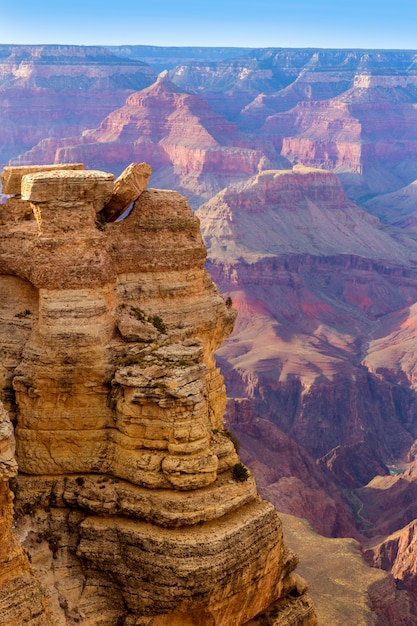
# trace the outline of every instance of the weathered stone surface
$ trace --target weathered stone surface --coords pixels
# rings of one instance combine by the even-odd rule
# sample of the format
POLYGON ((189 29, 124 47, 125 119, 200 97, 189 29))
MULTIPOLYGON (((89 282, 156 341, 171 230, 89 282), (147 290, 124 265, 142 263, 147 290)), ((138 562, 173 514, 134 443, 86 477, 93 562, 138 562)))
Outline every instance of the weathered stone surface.
MULTIPOLYGON (((396 189, 416 178, 415 114, 416 88, 414 52, 377 51, 263 50, 226 63, 187 63, 169 73, 177 88, 164 76, 146 92, 135 93, 125 106, 99 122, 126 98, 111 106, 109 91, 100 98, 89 97, 96 121, 84 127, 97 129, 82 136, 82 116, 71 114, 76 97, 66 91, 85 71, 85 81, 109 82, 98 55, 89 71, 82 70, 83 50, 66 50, 66 62, 53 73, 45 61, 46 48, 20 49, 26 59, 20 64, 19 50, 14 50, 16 64, 8 74, 9 48, 2 47, 1 68, 6 81, 34 86, 33 91, 10 90, 2 102, 1 155, 10 137, 16 155, 46 135, 44 121, 55 107, 57 114, 46 123, 49 138, 21 158, 22 162, 52 162, 68 153, 75 161, 85 154, 92 164, 119 171, 132 160, 154 159, 157 185, 192 190, 194 204, 228 184, 233 176, 253 171, 245 161, 241 135, 212 111, 239 122, 240 130, 257 134, 244 138, 246 148, 256 146, 265 131, 263 153, 278 168, 291 166, 276 155, 285 153, 290 160, 321 167, 322 172, 303 172, 299 165, 286 174, 266 171, 256 182, 222 193, 222 204, 211 203, 205 231, 220 265, 211 260, 209 267, 240 312, 239 330, 219 355, 229 372, 229 393, 251 405, 251 420, 245 410, 237 411, 244 460, 251 463, 263 491, 283 510, 308 517, 323 534, 351 534, 358 493, 364 508, 355 522, 367 531, 369 519, 377 532, 393 532, 416 517, 416 493, 411 481, 398 481, 386 489, 374 484, 357 491, 376 472, 386 481, 388 465, 401 466, 417 435, 415 401, 416 367, 415 332, 416 273, 414 195, 413 186, 382 200, 375 198, 364 205, 395 227, 390 229, 346 202, 335 177, 322 170, 334 168, 353 196, 363 199, 378 191, 396 189), (56 83, 66 101, 65 121, 50 90, 37 93, 36 86, 56 83), (230 199, 237 190, 244 209, 235 211, 230 199), (343 488, 356 488, 351 503, 343 501, 343 488), (273 202, 280 221, 278 226, 270 211, 273 202), (184 92, 197 94, 193 102, 184 92), (207 98, 209 109, 198 99, 207 98), (247 237, 243 245, 238 231, 247 237)), ((2 342, 7 351, 5 403, 14 414, 12 377, 23 336, 35 326, 31 317, 12 319, 24 310, 38 312, 38 306, 24 305, 6 320, 10 338, 2 342)), ((158 341, 159 332, 147 318, 142 322, 117 306, 118 329, 131 352, 158 341)), ((104 262, 99 235, 86 241, 84 269, 72 268, 67 287, 90 278, 94 288, 112 280, 108 262, 100 277, 97 268, 104 262)), ((1 208, 1 221, 21 221, 20 237, 7 264, 20 273, 35 220, 23 221, 29 204, 9 202, 1 208)), ((54 264, 48 263, 49 253, 35 255, 30 279, 38 285, 47 273, 51 284, 54 264)), ((141 465, 134 472, 161 478, 164 472, 148 471, 160 463, 164 448, 157 455, 132 453, 141 465)), ((221 378, 212 368, 206 377, 213 401, 221 405, 221 378)), ((261 170, 271 166, 252 152, 252 164, 261 170)), ((63 236, 55 267, 68 257, 63 236)), ((183 440, 168 443, 182 455, 183 440)), ((158 50, 158 54, 178 54, 173 67, 184 52, 158 50)), ((204 437, 186 444, 202 448, 204 437)), ((72 237, 74 218, 64 226, 72 237)), ((151 442, 167 443, 153 432, 151 442)), ((124 54, 141 54, 140 50, 124 49, 124 54)), ((154 262, 150 243, 148 266, 154 262)), ((55 271, 57 285, 64 271, 55 271)), ((212 445, 220 466, 220 452, 212 445)), ((136 231, 146 239, 146 228, 136 231)), ((175 282, 174 272, 165 280, 175 282)), ((218 407, 213 420, 223 413, 218 407)))
POLYGON ((375 567, 390 571, 396 580, 401 581, 403 587, 408 588, 412 591, 415 590, 415 586, 417 578, 417 566, 415 558, 416 548, 416 537, 417 521, 413 520, 412 522, 400 530, 387 537, 381 542, 368 548, 365 552, 365 559, 375 567))
POLYGON ((84 170, 84 164, 72 163, 74 164, 54 164, 26 166, 6 166, 0 176, 3 194, 21 195, 21 190, 22 178, 26 175, 42 172, 61 170, 84 170))
POLYGON ((169 624, 170 614, 178 620, 181 616, 185 623, 195 615, 199 615, 202 623, 232 626, 243 623, 270 603, 269 594, 285 595, 287 581, 281 577, 289 556, 283 552, 281 528, 272 505, 255 501, 224 519, 221 524, 209 522, 190 533, 186 528, 168 531, 143 524, 114 519, 111 526, 100 517, 86 518, 81 527, 81 540, 78 550, 83 557, 103 568, 110 568, 124 594, 124 598, 132 613, 152 616, 157 624, 169 624), (116 536, 120 537, 120 553, 114 550, 116 536), (166 587, 172 591, 167 596, 166 587), (136 566, 141 563, 140 572, 136 566))
POLYGON ((14 477, 17 473, 17 463, 15 457, 15 439, 13 426, 5 409, 2 403, 0 401, 0 480, 6 480, 14 477))
MULTIPOLYGON (((126 625, 211 624, 215 626, 240 626, 268 608, 275 600, 287 598, 301 625, 316 623, 304 585, 292 574, 298 560, 284 548, 280 521, 272 505, 259 499, 251 473, 240 483, 232 471, 240 459, 222 421, 226 401, 224 383, 212 355, 232 328, 236 312, 226 305, 204 268, 205 252, 198 220, 178 193, 143 190, 130 215, 120 223, 96 225, 95 216, 107 203, 113 188, 112 174, 65 170, 24 175, 20 203, 32 205, 37 224, 20 216, 6 224, 0 244, 0 288, 4 297, 3 325, 0 330, 0 345, 6 348, 3 359, 3 396, 17 419, 16 438, 20 474, 16 481, 17 531, 32 558, 32 568, 39 580, 50 590, 48 603, 52 618, 58 624, 112 625, 122 620, 126 625), (291 604, 291 596, 300 596, 300 603, 291 604)), ((0 426, 0 457, 8 477, 14 470, 11 424, 5 418, 0 426)), ((11 515, 4 531, 10 532, 11 515)))
POLYGON ((131 163, 115 181, 112 196, 103 209, 103 214, 107 221, 114 221, 123 214, 124 211, 137 199, 148 184, 152 169, 150 165, 146 163, 131 163))
POLYGON ((69 169, 58 170, 50 172, 39 172, 23 176, 21 190, 22 200, 27 200, 35 204, 47 203, 53 207, 60 202, 75 204, 82 202, 87 205, 92 204, 97 212, 101 209, 111 196, 113 189, 113 175, 92 170, 86 171, 81 171, 69 169))
POLYGON ((52 625, 48 611, 48 603, 45 592, 40 583, 30 570, 29 560, 23 548, 14 535, 11 529, 14 525, 13 516, 13 495, 7 482, 17 474, 17 463, 15 457, 15 444, 12 424, 6 411, 0 401, 0 624, 9 626, 17 626, 24 623, 28 623, 32 626, 52 625))
POLYGON ((222 517, 252 501, 257 497, 256 485, 252 473, 244 484, 232 479, 231 471, 227 471, 222 473, 210 487, 189 493, 171 489, 160 489, 156 490, 143 487, 106 475, 94 474, 55 476, 18 477, 16 481, 19 497, 16 511, 33 510, 37 508, 47 509, 53 505, 61 508, 68 506, 93 514, 111 516, 120 516, 150 522, 162 527, 190 526, 222 517))

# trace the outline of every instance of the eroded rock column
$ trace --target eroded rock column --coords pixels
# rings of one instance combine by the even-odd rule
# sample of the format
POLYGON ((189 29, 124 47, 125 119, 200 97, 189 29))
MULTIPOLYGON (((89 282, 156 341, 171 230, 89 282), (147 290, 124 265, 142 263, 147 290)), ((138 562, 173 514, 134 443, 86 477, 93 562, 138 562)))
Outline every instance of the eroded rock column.
POLYGON ((101 233, 96 224, 97 213, 112 194, 113 175, 92 171, 63 171, 41 172, 24 176, 22 182, 22 199, 30 202, 39 226, 28 261, 31 282, 39 289, 37 321, 25 346, 21 363, 16 370, 13 383, 19 408, 18 451, 22 471, 32 474, 63 473, 78 471, 102 471, 106 469, 107 448, 105 428, 113 424, 112 415, 106 404, 111 370, 109 363, 108 346, 114 331, 112 312, 114 308, 114 275, 101 233))

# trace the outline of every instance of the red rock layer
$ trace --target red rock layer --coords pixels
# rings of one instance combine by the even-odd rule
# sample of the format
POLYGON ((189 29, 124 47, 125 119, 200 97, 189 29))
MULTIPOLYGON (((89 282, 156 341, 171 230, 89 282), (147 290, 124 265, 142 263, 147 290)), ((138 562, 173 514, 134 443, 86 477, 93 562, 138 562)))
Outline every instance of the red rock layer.
MULTIPOLYGON (((153 70, 139 61, 118 58, 105 48, 74 46, 7 46, 0 58, 0 94, 2 94, 0 106, 0 163, 5 164, 9 159, 14 158, 30 149, 43 139, 52 137, 57 138, 80 135, 84 129, 93 127, 106 115, 124 102, 128 94, 149 84, 154 78, 153 70)), ((38 151, 34 159, 41 157, 40 163, 51 163, 49 156, 38 151)))
MULTIPOLYGON (((272 115, 266 119, 262 132, 271 138, 277 150, 293 163, 358 174, 365 179, 372 193, 391 189, 397 172, 399 177, 406 175, 404 180, 415 178, 416 171, 413 165, 417 148, 417 137, 415 132, 416 112, 415 103, 401 97, 405 87, 393 77, 373 77, 357 76, 351 89, 336 98, 319 101, 302 101, 289 111, 272 115)), ((415 87, 411 78, 409 88, 415 87)))

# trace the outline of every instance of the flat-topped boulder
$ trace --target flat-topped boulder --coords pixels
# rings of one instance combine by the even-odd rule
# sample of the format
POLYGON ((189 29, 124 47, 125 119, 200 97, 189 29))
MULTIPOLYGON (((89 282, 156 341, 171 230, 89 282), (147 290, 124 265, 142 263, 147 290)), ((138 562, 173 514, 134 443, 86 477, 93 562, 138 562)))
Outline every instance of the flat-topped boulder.
POLYGON ((22 199, 35 203, 50 203, 54 205, 61 203, 72 203, 83 202, 89 205, 93 205, 96 211, 100 211, 112 195, 114 176, 109 173, 93 170, 86 171, 82 170, 65 169, 27 174, 22 178, 21 193, 22 199))
POLYGON ((72 163, 70 164, 55 164, 39 165, 17 166, 9 166, 5 167, 0 177, 2 185, 2 192, 6 195, 21 195, 21 185, 23 176, 42 172, 49 172, 59 170, 84 170, 84 164, 80 163, 72 163))

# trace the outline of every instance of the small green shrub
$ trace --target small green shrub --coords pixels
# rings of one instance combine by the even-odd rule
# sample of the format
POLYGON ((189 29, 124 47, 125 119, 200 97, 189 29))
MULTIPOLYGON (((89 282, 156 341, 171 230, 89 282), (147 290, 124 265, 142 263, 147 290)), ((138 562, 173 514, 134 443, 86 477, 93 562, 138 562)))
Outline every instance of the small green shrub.
POLYGON ((249 473, 247 468, 241 463, 236 463, 233 468, 232 475, 233 479, 239 482, 243 482, 247 481, 249 477, 249 473))
POLYGON ((232 299, 230 296, 228 297, 227 298, 225 302, 227 308, 231 308, 233 304, 232 299))
POLYGON ((96 226, 99 230, 103 231, 106 229, 107 223, 106 219, 103 213, 98 213, 96 216, 96 226))
POLYGON ((155 315, 149 317, 148 319, 158 331, 164 334, 166 334, 167 329, 165 324, 162 319, 159 315, 155 314, 155 315))
POLYGON ((130 309, 131 315, 132 315, 138 320, 142 322, 146 321, 145 320, 145 313, 138 307, 131 306, 130 309))

